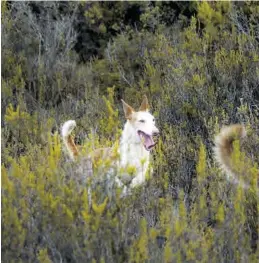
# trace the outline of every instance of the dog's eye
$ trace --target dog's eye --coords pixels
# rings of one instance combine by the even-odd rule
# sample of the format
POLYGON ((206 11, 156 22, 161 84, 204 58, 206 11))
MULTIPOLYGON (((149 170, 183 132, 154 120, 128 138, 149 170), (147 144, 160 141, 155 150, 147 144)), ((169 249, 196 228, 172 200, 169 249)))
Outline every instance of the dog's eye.
POLYGON ((139 120, 139 122, 144 123, 145 123, 145 120, 139 120))
POLYGON ((155 122, 155 119, 153 119, 153 122, 155 122))

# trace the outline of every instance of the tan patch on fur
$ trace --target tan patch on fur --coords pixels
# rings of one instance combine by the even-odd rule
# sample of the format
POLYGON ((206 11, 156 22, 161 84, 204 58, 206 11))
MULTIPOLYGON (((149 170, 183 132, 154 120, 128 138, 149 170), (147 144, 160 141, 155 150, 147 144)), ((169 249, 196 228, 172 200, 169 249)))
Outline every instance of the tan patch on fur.
POLYGON ((115 153, 113 148, 112 147, 108 147, 106 148, 100 148, 93 151, 90 155, 92 156, 92 160, 95 162, 99 161, 100 159, 107 160, 108 160, 108 159, 112 161, 116 160, 117 156, 117 154, 115 153))
POLYGON ((79 151, 78 151, 77 147, 74 142, 74 139, 70 134, 67 138, 67 144, 69 148, 69 149, 75 157, 79 155, 79 151))
POLYGON ((133 123, 137 121, 138 117, 138 112, 133 112, 130 119, 129 120, 130 123, 133 123))
POLYGON ((218 146, 220 157, 224 163, 225 162, 229 159, 229 158, 233 151, 233 143, 235 140, 239 140, 245 137, 246 136, 246 132, 244 126, 239 124, 235 124, 227 127, 222 128, 221 132, 220 133, 216 138, 216 146, 218 146))

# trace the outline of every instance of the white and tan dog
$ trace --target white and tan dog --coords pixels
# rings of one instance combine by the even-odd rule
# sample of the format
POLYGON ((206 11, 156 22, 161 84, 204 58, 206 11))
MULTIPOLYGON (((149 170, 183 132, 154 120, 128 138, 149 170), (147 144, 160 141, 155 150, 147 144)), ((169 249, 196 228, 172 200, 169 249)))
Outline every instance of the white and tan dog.
MULTIPOLYGON (((113 166, 115 165, 118 171, 122 170, 127 171, 127 167, 133 167, 134 172, 133 175, 127 183, 130 188, 143 184, 145 182, 146 174, 149 168, 150 162, 150 150, 156 145, 152 137, 159 134, 159 130, 155 125, 155 120, 153 115, 149 113, 149 104, 146 96, 145 95, 143 101, 138 111, 136 111, 130 106, 122 100, 123 108, 127 121, 124 127, 117 152, 114 152, 114 148, 103 148, 94 150, 92 153, 89 153, 88 158, 93 162, 101 158, 103 160, 107 159, 111 160, 113 166)), ((79 157, 80 159, 80 154, 78 148, 75 144, 71 133, 76 126, 76 122, 73 120, 69 120, 63 124, 61 131, 63 140, 71 158, 74 160, 79 157)), ((119 186, 123 186, 126 183, 118 176, 116 176, 116 181, 119 186)))

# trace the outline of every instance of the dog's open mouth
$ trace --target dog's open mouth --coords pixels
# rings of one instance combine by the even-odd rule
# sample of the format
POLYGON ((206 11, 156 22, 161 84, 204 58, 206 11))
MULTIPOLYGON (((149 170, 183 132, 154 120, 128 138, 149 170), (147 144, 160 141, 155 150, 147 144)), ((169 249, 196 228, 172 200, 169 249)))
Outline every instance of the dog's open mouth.
POLYGON ((153 139, 152 136, 145 133, 144 132, 139 130, 138 132, 138 136, 139 135, 142 142, 146 150, 149 151, 153 148, 156 144, 153 139))

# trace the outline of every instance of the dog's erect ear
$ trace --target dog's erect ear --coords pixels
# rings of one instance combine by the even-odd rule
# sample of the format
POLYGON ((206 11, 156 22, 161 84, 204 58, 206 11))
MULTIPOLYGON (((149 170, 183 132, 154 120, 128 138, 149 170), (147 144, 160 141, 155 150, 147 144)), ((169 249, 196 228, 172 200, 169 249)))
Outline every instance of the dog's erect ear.
POLYGON ((123 100, 121 100, 123 104, 123 108, 125 115, 126 119, 131 119, 132 115, 132 114, 134 111, 134 109, 123 100))
POLYGON ((149 111, 149 107, 148 100, 146 95, 145 94, 143 100, 139 109, 139 111, 149 111))

